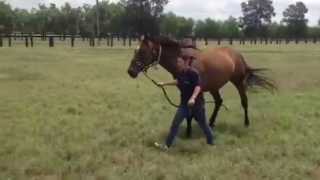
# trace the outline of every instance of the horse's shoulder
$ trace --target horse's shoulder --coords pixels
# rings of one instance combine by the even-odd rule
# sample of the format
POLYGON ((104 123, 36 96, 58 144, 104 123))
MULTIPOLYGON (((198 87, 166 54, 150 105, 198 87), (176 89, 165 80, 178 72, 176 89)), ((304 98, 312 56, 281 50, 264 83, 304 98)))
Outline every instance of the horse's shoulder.
POLYGON ((200 52, 199 53, 200 56, 205 56, 209 55, 212 56, 226 53, 226 51, 227 49, 222 47, 216 48, 213 47, 205 49, 200 52))

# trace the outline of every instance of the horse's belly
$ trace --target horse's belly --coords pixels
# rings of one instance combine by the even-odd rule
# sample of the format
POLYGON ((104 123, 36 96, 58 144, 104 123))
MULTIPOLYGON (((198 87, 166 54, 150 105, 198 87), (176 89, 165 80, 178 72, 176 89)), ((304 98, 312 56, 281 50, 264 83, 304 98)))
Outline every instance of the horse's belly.
POLYGON ((207 77, 202 81, 204 81, 203 88, 204 91, 209 91, 214 92, 212 91, 217 91, 221 88, 229 81, 231 76, 221 76, 221 74, 209 73, 207 77))
POLYGON ((206 67, 204 70, 203 81, 203 90, 206 91, 217 91, 222 87, 229 81, 232 76, 234 72, 234 65, 232 61, 228 60, 223 60, 218 59, 218 60, 205 63, 206 67))

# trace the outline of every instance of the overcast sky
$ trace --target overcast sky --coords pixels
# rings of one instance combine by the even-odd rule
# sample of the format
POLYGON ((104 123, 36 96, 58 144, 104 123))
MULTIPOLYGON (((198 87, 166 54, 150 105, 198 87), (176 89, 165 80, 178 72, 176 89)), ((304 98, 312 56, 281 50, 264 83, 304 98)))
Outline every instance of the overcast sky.
MULTIPOLYGON (((166 12, 171 11, 178 15, 186 17, 191 17, 195 19, 204 19, 208 17, 216 19, 226 19, 231 15, 235 17, 241 16, 241 10, 240 3, 246 0, 170 0, 169 4, 166 6, 165 10, 166 12)), ((65 3, 65 2, 69 2, 72 6, 79 6, 83 4, 83 3, 94 4, 96 0, 4 0, 10 3, 14 7, 24 8, 31 9, 32 7, 36 7, 40 3, 54 3, 59 6, 65 3)), ((309 10, 307 16, 310 25, 316 25, 320 17, 320 0, 298 0, 304 2, 309 10)), ((282 12, 287 8, 289 4, 295 3, 297 0, 273 0, 274 5, 277 16, 272 20, 280 21, 282 17, 282 12)), ((109 0, 113 2, 117 2, 119 0, 109 0)))

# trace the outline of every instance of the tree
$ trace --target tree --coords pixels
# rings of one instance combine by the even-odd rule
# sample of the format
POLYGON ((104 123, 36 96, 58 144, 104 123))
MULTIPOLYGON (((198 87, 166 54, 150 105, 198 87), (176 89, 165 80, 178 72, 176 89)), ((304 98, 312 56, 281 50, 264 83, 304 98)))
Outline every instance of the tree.
POLYGON ((95 15, 95 13, 92 7, 88 4, 83 4, 81 13, 80 28, 80 35, 85 36, 93 36, 95 31, 94 29, 96 20, 95 15))
POLYGON ((226 20, 227 21, 222 22, 221 31, 221 35, 222 37, 233 38, 238 38, 240 36, 239 23, 238 24, 237 19, 231 16, 226 20))
POLYGON ((30 22, 30 18, 31 18, 30 14, 27 10, 23 9, 16 8, 13 12, 14 16, 13 21, 13 30, 15 31, 19 31, 23 32, 26 31, 30 31, 30 27, 28 27, 28 25, 30 22))
POLYGON ((126 34, 126 29, 122 27, 124 23, 123 23, 125 15, 125 8, 119 3, 110 3, 107 1, 102 1, 100 4, 100 18, 101 34, 105 35, 108 33, 117 33, 126 34))
POLYGON ((195 32, 196 36, 204 38, 216 38, 221 37, 221 32, 222 24, 224 23, 217 21, 213 20, 213 19, 208 18, 204 21, 198 21, 195 28, 195 32))
POLYGON ((169 36, 176 36, 178 32, 179 27, 178 26, 178 21, 177 17, 174 13, 170 12, 166 14, 163 14, 160 18, 160 30, 161 34, 163 34, 169 36))
POLYGON ((60 12, 60 24, 62 25, 63 29, 62 28, 62 33, 69 34, 75 34, 79 33, 79 24, 81 17, 81 9, 79 8, 72 8, 70 4, 69 3, 65 3, 64 6, 61 7, 60 12))
POLYGON ((207 37, 211 38, 215 38, 219 37, 221 28, 221 23, 219 23, 219 22, 209 18, 208 17, 205 21, 206 25, 206 28, 205 29, 207 37))
POLYGON ((95 5, 96 13, 96 34, 99 38, 100 36, 100 19, 99 6, 99 2, 100 1, 96 0, 96 7, 95 5))
POLYGON ((191 35, 193 33, 194 21, 192 18, 189 18, 187 19, 183 17, 178 17, 178 31, 176 35, 176 37, 180 38, 191 35))
POLYGON ((168 0, 123 0, 121 1, 124 6, 126 10, 126 19, 127 29, 128 29, 130 33, 147 34, 155 35, 159 34, 160 30, 159 23, 159 19, 164 7, 168 2, 168 0))
POLYGON ((286 26, 282 23, 278 24, 277 22, 273 22, 270 26, 269 29, 270 33, 269 31, 269 36, 272 38, 282 38, 286 37, 286 26))
POLYGON ((0 33, 8 33, 12 31, 13 25, 13 20, 14 16, 10 5, 5 3, 6 2, 0 1, 0 33))
POLYGON ((284 18, 283 19, 283 23, 284 21, 287 25, 287 31, 289 36, 292 37, 305 37, 307 32, 307 24, 308 20, 305 18, 305 14, 309 11, 303 2, 296 2, 296 4, 291 4, 283 13, 284 18))
POLYGON ((248 2, 245 2, 241 3, 242 13, 243 11, 243 17, 241 17, 241 21, 244 31, 245 34, 250 37, 263 36, 267 36, 268 31, 268 27, 271 23, 271 18, 276 15, 275 14, 272 0, 248 0, 248 2))
POLYGON ((320 27, 312 27, 308 28, 308 37, 312 38, 316 37, 319 38, 320 36, 320 27))
POLYGON ((194 30, 196 38, 197 37, 204 38, 206 37, 205 33, 206 29, 205 31, 206 26, 205 28, 206 25, 204 21, 200 20, 199 19, 196 23, 194 30))

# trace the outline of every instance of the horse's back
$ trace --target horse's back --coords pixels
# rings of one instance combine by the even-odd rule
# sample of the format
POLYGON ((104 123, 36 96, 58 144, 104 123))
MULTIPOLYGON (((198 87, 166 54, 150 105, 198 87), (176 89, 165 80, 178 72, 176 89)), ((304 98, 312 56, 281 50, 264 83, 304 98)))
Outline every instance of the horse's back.
POLYGON ((201 71, 203 75, 204 85, 204 91, 214 91, 219 89, 223 86, 229 81, 240 76, 240 75, 244 73, 245 69, 240 67, 244 67, 242 58, 241 54, 237 51, 231 48, 225 47, 219 48, 209 48, 198 52, 197 57, 199 62, 197 68, 201 71))

